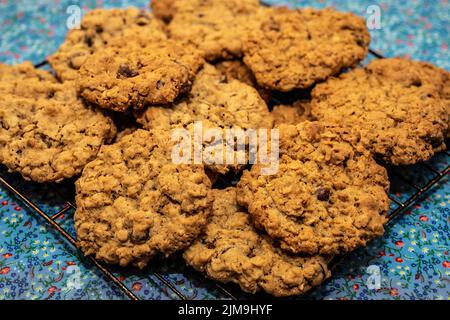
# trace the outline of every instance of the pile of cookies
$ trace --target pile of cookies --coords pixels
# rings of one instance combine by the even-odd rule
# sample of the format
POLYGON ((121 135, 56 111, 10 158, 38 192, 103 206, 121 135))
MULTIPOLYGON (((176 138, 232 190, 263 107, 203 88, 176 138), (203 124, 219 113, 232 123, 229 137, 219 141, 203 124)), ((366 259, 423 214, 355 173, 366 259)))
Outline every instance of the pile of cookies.
POLYGON ((0 160, 10 171, 19 172, 25 179, 43 183, 76 178, 76 204, 75 223, 79 247, 83 252, 107 263, 144 268, 157 256, 166 256, 181 251, 187 264, 216 281, 237 283, 244 291, 252 293, 262 290, 275 296, 298 295, 321 283, 330 276, 328 265, 332 258, 351 251, 382 235, 389 205, 389 180, 383 164, 409 165, 428 160, 437 152, 444 150, 449 121, 450 99, 450 73, 430 64, 399 58, 376 60, 363 67, 357 66, 368 54, 370 35, 362 18, 330 9, 264 7, 256 0, 152 0, 151 9, 98 9, 85 13, 79 29, 70 30, 62 46, 48 60, 55 74, 37 69, 28 62, 13 66, 0 65, 0 160), (172 129, 191 129, 199 120, 206 128, 279 129, 279 168, 275 174, 262 175, 260 164, 176 164, 172 159, 173 146, 172 129), (219 189, 216 182, 231 174, 240 178, 238 184, 219 189), (289 103, 274 104, 279 97, 289 103))

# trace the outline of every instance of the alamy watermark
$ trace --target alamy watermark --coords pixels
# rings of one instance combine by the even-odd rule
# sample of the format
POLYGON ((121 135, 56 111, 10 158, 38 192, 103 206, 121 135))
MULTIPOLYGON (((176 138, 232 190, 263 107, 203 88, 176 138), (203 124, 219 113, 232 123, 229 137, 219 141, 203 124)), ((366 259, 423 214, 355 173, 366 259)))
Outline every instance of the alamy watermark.
POLYGON ((233 165, 258 164, 261 166, 261 175, 272 175, 278 173, 279 161, 279 129, 249 129, 245 130, 240 128, 210 128, 204 129, 202 121, 196 121, 193 126, 193 130, 181 128, 173 129, 171 133, 171 138, 174 145, 172 149, 172 162, 176 164, 195 164, 218 165, 233 165))
POLYGON ((371 5, 367 7, 366 12, 367 17, 366 21, 366 25, 369 30, 378 30, 382 28, 381 25, 381 8, 377 5, 371 5))

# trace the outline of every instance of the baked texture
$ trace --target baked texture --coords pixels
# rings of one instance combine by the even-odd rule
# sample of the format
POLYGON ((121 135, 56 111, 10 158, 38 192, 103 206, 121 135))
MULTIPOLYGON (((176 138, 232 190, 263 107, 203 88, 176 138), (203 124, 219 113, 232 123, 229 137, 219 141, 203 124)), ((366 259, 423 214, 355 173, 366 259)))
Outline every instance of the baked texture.
POLYGON ((170 10, 174 13, 168 28, 168 32, 170 37, 178 41, 182 41, 191 44, 204 52, 206 60, 210 61, 214 61, 218 59, 225 59, 238 58, 242 56, 242 42, 247 33, 259 20, 255 17, 260 11, 259 0, 179 0, 174 2, 170 10))
POLYGON ((327 268, 327 259, 319 256, 306 257, 291 255, 279 249, 270 238, 260 233, 254 228, 247 212, 236 203, 236 189, 231 187, 224 190, 213 190, 214 200, 211 216, 203 234, 184 252, 184 258, 188 264, 215 280, 223 282, 233 282, 238 284, 244 292, 254 293, 261 290, 278 297, 282 297, 302 294, 311 288, 320 284, 331 275, 327 268))
POLYGON ((162 20, 166 23, 169 23, 172 19, 174 15, 176 12, 176 4, 177 0, 151 0, 150 2, 150 6, 152 10, 153 15, 157 18, 162 20))
POLYGON ((141 268, 147 265, 150 259, 158 253, 166 256, 189 245, 199 234, 206 223, 212 202, 210 191, 211 183, 204 170, 202 165, 177 165, 171 162, 171 141, 169 133, 155 130, 147 131, 139 129, 131 134, 123 137, 113 145, 103 146, 96 159, 86 166, 81 177, 76 183, 76 203, 75 224, 79 246, 86 255, 91 255, 110 264, 117 264, 124 266, 131 264, 141 268))
POLYGON ((293 103, 288 105, 286 104, 275 105, 271 113, 274 119, 274 125, 278 126, 282 124, 290 124, 294 125, 307 120, 311 120, 311 100, 298 100, 293 103))
POLYGON ((245 171, 238 185, 237 198, 239 203, 247 208, 257 227, 264 229, 270 237, 280 242, 281 248, 294 253, 330 255, 346 253, 366 244, 370 240, 383 234, 383 226, 386 221, 385 213, 389 210, 389 201, 387 193, 389 186, 388 176, 385 169, 377 164, 359 142, 358 132, 348 128, 343 128, 335 125, 307 121, 297 125, 280 125, 280 159, 278 172, 273 175, 262 175, 260 165, 254 165, 250 171, 245 171))
POLYGON ((140 41, 131 42, 124 38, 121 42, 116 41, 109 47, 98 51, 89 57, 81 68, 79 81, 80 95, 90 102, 107 109, 123 112, 130 108, 140 109, 147 105, 166 104, 173 102, 178 95, 189 90, 197 72, 202 66, 204 61, 199 51, 170 41, 152 42, 148 43, 140 41))
POLYGON ((356 69, 318 85, 312 90, 312 113, 316 118, 341 124, 353 126, 361 131, 361 141, 364 146, 371 151, 376 158, 388 163, 396 165, 409 165, 430 159, 435 153, 445 149, 445 134, 448 128, 448 104, 441 96, 440 86, 433 85, 434 80, 426 81, 427 74, 418 72, 418 65, 414 66, 409 62, 396 59, 388 59, 371 62, 365 69, 356 69), (402 77, 403 66, 405 68, 402 77))
POLYGON ((1 65, 0 92, 3 98, 0 102, 0 162, 7 166, 9 170, 20 173, 25 179, 40 182, 56 182, 78 175, 86 164, 94 158, 103 143, 108 142, 115 136, 116 130, 112 120, 100 112, 87 107, 77 96, 73 84, 67 83, 61 84, 48 72, 33 69, 30 62, 16 66, 1 65))
POLYGON ((228 80, 235 79, 240 81, 255 88, 259 93, 264 100, 264 101, 269 102, 270 98, 270 91, 261 87, 257 84, 256 80, 251 70, 240 60, 225 60, 219 62, 214 65, 226 78, 228 82, 228 80))
MULTIPOLYGON (((188 96, 169 107, 150 107, 137 114, 137 122, 143 125, 146 129, 165 130, 183 128, 192 131, 196 123, 201 122, 203 130, 210 129, 232 129, 241 130, 254 129, 270 129, 273 125, 273 121, 266 104, 255 89, 237 80, 232 79, 228 81, 213 65, 205 64, 203 70, 199 72, 188 96)), ((232 165, 207 165, 213 170, 219 173, 226 173, 231 168, 238 171, 244 166, 236 163, 232 165)), ((223 151, 230 149, 234 150, 235 146, 223 141, 223 151)), ((205 140, 203 146, 214 146, 214 141, 205 140)))
POLYGON ((294 10, 283 7, 266 9, 267 10, 257 28, 252 29, 243 45, 244 61, 250 68, 254 74, 258 83, 264 88, 282 91, 284 92, 299 88, 306 88, 335 74, 346 68, 354 66, 367 55, 370 39, 370 35, 366 27, 364 20, 350 13, 343 13, 330 9, 317 10, 308 8, 294 10))
POLYGON ((80 29, 73 29, 69 31, 64 42, 55 53, 50 56, 48 60, 55 71, 60 80, 64 81, 77 79, 79 75, 79 69, 86 61, 89 56, 98 50, 108 46, 112 40, 119 38, 124 38, 130 40, 137 37, 145 39, 148 42, 163 41, 166 37, 163 25, 159 20, 154 18, 149 12, 131 7, 126 9, 95 9, 88 12, 83 18, 81 22, 80 29))

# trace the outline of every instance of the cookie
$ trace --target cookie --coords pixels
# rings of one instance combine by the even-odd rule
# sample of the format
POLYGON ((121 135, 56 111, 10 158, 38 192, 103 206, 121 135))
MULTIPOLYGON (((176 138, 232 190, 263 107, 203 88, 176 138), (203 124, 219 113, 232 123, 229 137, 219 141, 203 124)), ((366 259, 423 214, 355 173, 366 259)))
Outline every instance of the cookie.
MULTIPOLYGON (((184 128, 192 131, 196 122, 201 122, 203 130, 214 128, 223 129, 270 129, 274 124, 266 104, 255 89, 237 80, 227 81, 221 73, 211 65, 206 64, 197 76, 193 84, 192 89, 188 96, 169 107, 150 107, 137 114, 137 121, 147 129, 170 130, 178 128, 184 128)), ((243 165, 231 164, 210 167, 215 171, 223 174, 229 171, 230 167, 238 171, 243 165)), ((232 146, 224 142, 224 150, 235 149, 234 142, 232 146)), ((204 146, 208 145, 209 141, 204 141, 204 146)))
POLYGON ((255 24, 259 20, 255 18, 260 9, 258 0, 180 0, 174 2, 173 9, 174 15, 168 27, 168 32, 170 37, 176 40, 191 44, 204 52, 205 58, 209 61, 214 61, 220 59, 225 59, 238 58, 242 56, 242 41, 246 34, 255 24))
POLYGON ((166 104, 173 102, 178 95, 189 90, 196 73, 200 69, 204 62, 200 52, 192 48, 180 45, 172 41, 152 42, 148 43, 140 42, 129 42, 125 38, 123 42, 115 42, 109 47, 98 51, 90 56, 81 68, 78 82, 80 89, 80 95, 88 101, 106 109, 123 112, 131 107, 137 109, 144 107, 145 105, 166 104))
POLYGON ((46 81, 56 83, 57 81, 52 74, 46 71, 35 68, 29 60, 24 62, 13 67, 10 65, 0 63, 0 83, 6 83, 12 81, 25 80, 29 80, 46 81))
POLYGON ((327 255, 343 254, 365 245, 369 241, 384 233, 383 225, 387 222, 385 215, 389 208, 389 199, 387 193, 389 186, 388 176, 385 169, 377 164, 359 142, 358 132, 350 128, 343 128, 336 125, 307 121, 297 125, 280 125, 280 156, 278 173, 271 175, 261 175, 260 165, 254 165, 250 171, 245 171, 238 185, 237 198, 239 203, 247 208, 257 227, 264 229, 270 237, 279 242, 282 249, 298 254, 327 255))
POLYGON ((167 132, 154 130, 148 131, 140 129, 129 135, 123 137, 114 144, 102 147, 96 159, 86 166, 81 177, 76 183, 76 202, 75 225, 79 247, 87 255, 93 255, 98 259, 110 264, 133 265, 142 268, 147 265, 151 258, 157 254, 167 255, 187 247, 199 234, 206 223, 210 211, 212 200, 210 192, 211 183, 202 165, 177 165, 171 162, 171 139, 167 132))
POLYGON ((425 74, 422 81, 411 65, 410 71, 405 70, 403 79, 399 72, 390 71, 403 65, 398 65, 399 60, 387 59, 381 63, 377 61, 371 62, 365 69, 356 69, 318 85, 312 90, 312 113, 316 118, 352 126, 360 130, 361 142, 378 160, 395 165, 410 165, 430 159, 435 153, 445 149, 445 136, 448 126, 448 109, 437 86, 425 80, 425 74), (382 66, 386 67, 387 71, 381 72, 382 66))
POLYGON ((284 7, 270 9, 263 17, 259 27, 252 30, 244 43, 243 51, 245 64, 252 70, 258 83, 265 88, 286 92, 294 89, 310 87, 317 82, 324 80, 346 68, 353 66, 365 58, 368 52, 370 36, 363 19, 349 13, 343 13, 330 9, 318 10, 309 8, 292 10, 284 7))
POLYGON ((271 112, 274 119, 274 125, 278 126, 282 124, 290 124, 294 125, 307 120, 311 120, 311 104, 310 100, 297 100, 292 104, 288 105, 284 104, 276 105, 271 112))
POLYGON ((166 39, 166 36, 163 25, 159 20, 154 18, 149 12, 132 7, 125 9, 95 9, 87 13, 83 18, 79 29, 73 29, 69 31, 64 42, 55 53, 51 55, 48 59, 60 80, 64 81, 77 79, 79 75, 79 69, 86 61, 90 55, 98 50, 108 46, 111 41, 117 38, 123 38, 130 40, 137 37, 145 39, 148 42, 157 42, 166 39))
POLYGON ((270 98, 270 91, 260 87, 257 83, 255 78, 253 74, 249 68, 240 60, 225 60, 219 62, 214 65, 226 78, 228 80, 235 79, 240 81, 255 88, 259 93, 264 100, 264 101, 269 102, 270 98))
POLYGON ((254 293, 261 290, 278 297, 297 295, 304 293, 311 288, 320 284, 331 275, 327 268, 327 260, 323 257, 317 256, 305 257, 292 255, 285 253, 277 247, 271 239, 255 230, 247 212, 236 203, 236 188, 228 188, 224 190, 213 190, 214 200, 211 216, 203 234, 184 252, 184 258, 186 262, 197 270, 205 273, 208 277, 221 282, 233 282, 238 284, 244 292, 254 293))

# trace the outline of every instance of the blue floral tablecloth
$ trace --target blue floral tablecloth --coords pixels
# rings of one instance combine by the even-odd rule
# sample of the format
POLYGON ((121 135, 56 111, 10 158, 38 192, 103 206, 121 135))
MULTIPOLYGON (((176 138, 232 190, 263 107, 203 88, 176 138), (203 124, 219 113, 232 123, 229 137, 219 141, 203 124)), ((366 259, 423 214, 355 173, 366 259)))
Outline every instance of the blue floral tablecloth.
MULTIPOLYGON (((447 176, 403 215, 395 219, 387 228, 385 236, 371 243, 368 247, 356 251, 339 264, 330 280, 303 298, 310 299, 450 299, 450 245, 449 241, 450 207, 450 188, 447 176)), ((31 210, 24 205, 0 184, 0 299, 125 299, 124 294, 105 278, 75 249, 31 210)), ((449 52, 450 12, 448 0, 424 1, 345 1, 329 0, 313 1, 266 1, 267 3, 294 6, 334 7, 367 17, 369 5, 377 5, 381 13, 381 29, 372 30, 372 48, 389 57, 401 55, 431 62, 450 70, 449 52)), ((142 7, 147 5, 147 0, 131 1, 22 0, 16 1, 0 0, 0 62, 13 64, 25 60, 39 62, 56 49, 63 40, 66 32, 67 6, 79 5, 84 11, 94 7, 123 7, 131 5, 142 7)), ((224 299, 228 297, 215 287, 213 282, 205 279, 199 274, 184 266, 175 256, 167 261, 156 262, 149 269, 142 271, 114 269, 115 274, 139 297, 147 299, 177 299, 176 295, 164 286, 152 273, 156 271, 162 274, 186 296, 193 299, 224 299)), ((51 215, 68 205, 62 195, 71 194, 71 190, 64 190, 65 186, 41 185, 25 182, 16 175, 6 173, 2 167, 0 173, 29 196, 42 210, 51 215)), ((433 174, 423 165, 399 169, 411 180, 422 186, 433 174)), ((402 202, 414 191, 393 175, 391 194, 402 202)), ((70 234, 74 234, 72 219, 74 210, 69 209, 58 220, 70 234)), ((449 156, 441 153, 428 163, 436 169, 445 168, 450 162, 449 156)))

